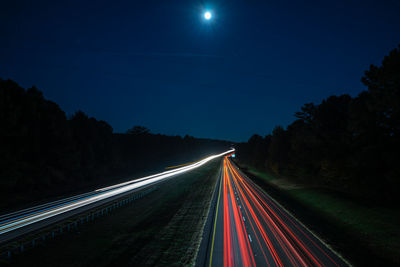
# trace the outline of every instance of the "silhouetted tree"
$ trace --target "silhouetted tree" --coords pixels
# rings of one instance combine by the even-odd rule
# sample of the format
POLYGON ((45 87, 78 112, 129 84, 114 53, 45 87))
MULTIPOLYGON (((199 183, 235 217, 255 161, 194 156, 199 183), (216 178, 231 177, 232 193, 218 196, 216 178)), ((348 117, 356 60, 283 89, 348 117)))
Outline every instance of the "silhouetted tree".
POLYGON ((142 135, 150 133, 150 130, 147 128, 143 126, 135 126, 125 132, 128 134, 135 135, 142 135))
POLYGON ((254 135, 248 142, 239 145, 238 158, 242 161, 262 169, 260 162, 266 162, 264 169, 279 175, 283 175, 297 181, 323 185, 342 190, 365 197, 377 199, 393 199, 398 197, 397 192, 400 186, 400 158, 398 154, 400 147, 400 47, 392 51, 383 60, 381 66, 370 65, 361 81, 367 86, 367 90, 353 98, 348 95, 334 96, 329 97, 318 104, 309 103, 302 106, 299 112, 295 113, 296 120, 285 129, 279 126, 274 129, 269 142, 263 142, 261 137, 254 135), (263 153, 267 147, 268 153, 263 153))
POLYGON ((128 134, 114 134, 111 126, 104 121, 99 121, 86 115, 83 111, 78 111, 68 119, 58 105, 44 98, 42 92, 35 87, 25 90, 13 81, 0 79, 0 210, 11 209, 17 205, 25 204, 66 194, 71 194, 78 191, 87 190, 113 182, 113 178, 121 175, 130 177, 134 174, 162 169, 168 164, 175 165, 179 162, 187 162, 210 153, 220 152, 228 147, 230 143, 190 137, 183 139, 177 136, 153 135, 147 128, 139 126, 133 127, 128 134))
POLYGON ((400 51, 400 45, 398 48, 391 51, 388 56, 385 56, 380 67, 371 65, 369 69, 365 72, 365 76, 362 78, 362 82, 368 87, 369 96, 367 100, 369 109, 376 114, 376 125, 384 130, 384 134, 388 136, 399 136, 400 132, 400 51))

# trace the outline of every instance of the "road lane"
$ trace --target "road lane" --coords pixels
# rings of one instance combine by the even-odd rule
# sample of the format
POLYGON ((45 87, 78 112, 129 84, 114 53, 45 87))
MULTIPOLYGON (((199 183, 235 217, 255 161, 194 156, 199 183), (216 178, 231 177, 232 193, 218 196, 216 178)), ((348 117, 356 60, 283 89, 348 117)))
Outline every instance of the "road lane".
POLYGON ((214 159, 230 153, 235 150, 230 150, 217 155, 213 155, 189 165, 160 173, 122 183, 116 185, 98 189, 92 192, 87 193, 30 208, 0 216, 0 243, 5 242, 20 235, 40 228, 57 221, 57 218, 64 219, 70 214, 75 215, 79 212, 87 210, 114 200, 132 192, 145 188, 164 181, 180 174, 190 171, 199 167, 214 159))
POLYGON ((206 266, 347 266, 348 264, 302 224, 236 168, 229 158, 225 156, 224 160, 220 186, 222 187, 219 194, 220 201, 218 205, 219 213, 215 216, 214 227, 215 234, 211 244, 214 249, 209 255, 206 266))

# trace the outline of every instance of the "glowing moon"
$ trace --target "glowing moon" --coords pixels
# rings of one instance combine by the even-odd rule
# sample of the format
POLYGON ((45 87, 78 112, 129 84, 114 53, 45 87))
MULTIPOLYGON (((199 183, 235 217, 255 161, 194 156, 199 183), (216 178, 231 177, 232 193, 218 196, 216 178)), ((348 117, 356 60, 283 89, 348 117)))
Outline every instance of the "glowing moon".
POLYGON ((208 11, 204 13, 204 17, 206 20, 210 20, 212 17, 212 16, 211 12, 208 11))

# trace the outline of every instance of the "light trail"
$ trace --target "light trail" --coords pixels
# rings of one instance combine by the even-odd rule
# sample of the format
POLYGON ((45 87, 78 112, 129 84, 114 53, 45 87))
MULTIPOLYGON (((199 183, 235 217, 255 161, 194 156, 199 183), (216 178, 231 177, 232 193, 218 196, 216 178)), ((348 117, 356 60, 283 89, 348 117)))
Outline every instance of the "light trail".
MULTIPOLYGON (((321 263, 309 248, 307 248, 305 243, 302 239, 295 235, 293 230, 291 229, 289 225, 285 223, 274 209, 270 206, 273 205, 277 211, 285 217, 297 229, 302 233, 303 237, 305 237, 320 251, 333 263, 335 263, 332 259, 321 247, 317 245, 305 231, 302 231, 300 227, 291 220, 287 214, 280 209, 268 198, 264 197, 259 194, 263 192, 257 192, 254 186, 250 186, 249 181, 243 179, 240 175, 235 169, 229 161, 231 171, 233 171, 234 176, 240 179, 245 189, 252 198, 257 205, 265 216, 272 222, 277 221, 281 227, 276 226, 277 229, 282 228, 292 239, 292 243, 294 243, 301 248, 302 251, 306 253, 308 258, 312 260, 314 266, 321 266, 321 263), (269 206, 265 201, 264 199, 269 199, 269 206), (270 217, 267 212, 267 211, 274 216, 270 217), (263 203, 262 207, 260 203, 263 203)), ((302 261, 301 257, 293 247, 293 246, 290 247, 299 260, 302 261)), ((280 235, 282 236, 284 240, 287 240, 286 236, 280 231, 280 235)), ((304 264, 306 262, 301 262, 304 264)))
MULTIPOLYGON (((224 157, 222 181, 222 198, 223 220, 215 221, 214 229, 222 229, 224 238, 212 242, 212 246, 223 247, 223 267, 234 266, 344 266, 349 265, 297 220, 238 170, 231 162, 228 155, 224 157)), ((219 256, 214 253, 210 257, 215 259, 219 256)))
POLYGON ((120 195, 156 183, 160 182, 170 177, 184 173, 200 167, 214 159, 233 152, 234 149, 215 155, 211 156, 187 166, 137 179, 111 186, 98 189, 92 192, 87 193, 42 205, 0 216, 0 236, 7 233, 27 226, 39 222, 92 204, 101 202, 102 203, 108 199, 114 199, 120 195))
POLYGON ((243 219, 242 221, 243 216, 237 203, 231 182, 229 178, 227 161, 224 159, 224 171, 223 175, 224 187, 224 226, 225 240, 227 243, 226 247, 224 243, 224 266, 226 267, 243 265, 244 266, 255 266, 254 258, 247 235, 248 237, 245 227, 243 219), (236 239, 239 245, 238 248, 232 246, 232 244, 236 239))

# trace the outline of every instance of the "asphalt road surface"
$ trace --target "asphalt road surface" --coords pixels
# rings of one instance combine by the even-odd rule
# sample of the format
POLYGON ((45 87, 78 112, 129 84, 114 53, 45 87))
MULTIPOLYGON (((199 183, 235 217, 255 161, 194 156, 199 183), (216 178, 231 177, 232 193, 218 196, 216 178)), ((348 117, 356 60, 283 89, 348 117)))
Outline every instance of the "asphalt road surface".
POLYGON ((160 173, 122 183, 107 187, 98 189, 94 191, 49 203, 18 211, 0 216, 0 243, 4 243, 26 234, 80 213, 81 213, 115 200, 133 192, 149 187, 172 178, 180 174, 190 171, 199 167, 214 159, 225 155, 234 151, 233 149, 217 155, 213 155, 198 161, 194 163, 160 173))
POLYGON ((206 247, 205 260, 197 261, 197 265, 212 266, 349 266, 346 262, 312 233, 301 223, 243 174, 238 169, 230 160, 227 155, 223 162, 220 180, 215 196, 216 206, 209 213, 213 212, 209 236, 206 247))

